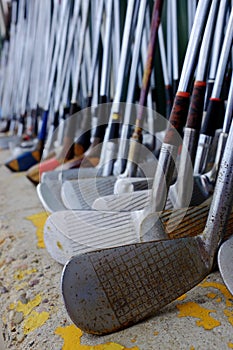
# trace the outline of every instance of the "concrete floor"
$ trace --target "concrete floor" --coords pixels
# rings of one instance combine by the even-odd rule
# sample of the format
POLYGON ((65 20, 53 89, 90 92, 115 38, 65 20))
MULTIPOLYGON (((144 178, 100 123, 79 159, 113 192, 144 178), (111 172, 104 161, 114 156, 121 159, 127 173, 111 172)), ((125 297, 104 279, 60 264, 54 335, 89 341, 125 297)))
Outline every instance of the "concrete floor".
MULTIPOLYGON (((0 308, 3 325, 4 347, 0 349, 71 350, 158 350, 172 350, 176 349, 185 350, 224 350, 233 348, 233 297, 227 290, 218 271, 214 271, 201 283, 195 288, 177 300, 161 310, 157 315, 146 321, 119 332, 105 336, 95 336, 84 334, 72 324, 63 305, 60 289, 60 279, 62 267, 50 257, 43 245, 43 227, 47 214, 38 200, 35 187, 27 180, 24 173, 12 173, 2 165, 0 171, 0 293, 0 308)), ((9 157, 9 151, 0 151, 0 160, 1 165, 9 157)))

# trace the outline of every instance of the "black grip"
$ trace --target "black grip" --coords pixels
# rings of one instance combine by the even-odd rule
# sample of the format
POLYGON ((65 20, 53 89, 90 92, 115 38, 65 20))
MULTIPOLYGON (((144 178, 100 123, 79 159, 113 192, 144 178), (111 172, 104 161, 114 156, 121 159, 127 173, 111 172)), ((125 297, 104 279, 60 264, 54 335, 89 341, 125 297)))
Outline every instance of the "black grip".
POLYGON ((76 113, 80 111, 81 109, 81 107, 76 103, 71 103, 70 108, 70 114, 69 112, 70 116, 71 116, 76 113))
POLYGON ((201 133, 210 136, 214 136, 216 129, 222 128, 224 117, 224 101, 218 98, 210 98, 208 106, 206 115, 202 126, 201 133))
POLYGON ((109 108, 107 104, 106 106, 107 100, 107 96, 105 95, 103 95, 99 97, 98 116, 98 120, 94 135, 94 138, 96 138, 100 140, 100 143, 104 138, 104 137, 107 125, 106 122, 108 115, 105 115, 109 112, 109 108))
POLYGON ((173 106, 169 120, 169 124, 164 139, 164 143, 167 143, 172 145, 179 146, 181 142, 181 137, 180 137, 183 133, 183 128, 184 128, 187 116, 189 103, 189 98, 190 94, 187 92, 177 92, 177 93, 174 100, 173 106))
POLYGON ((83 147, 84 152, 88 149, 90 145, 91 131, 92 130, 88 130, 84 132, 75 140, 75 143, 83 147))
POLYGON ((59 124, 59 111, 55 112, 54 116, 53 125, 56 129, 57 128, 59 124))
POLYGON ((170 85, 166 85, 165 88, 166 107, 166 118, 168 119, 170 115, 172 107, 173 95, 172 90, 172 86, 170 85))

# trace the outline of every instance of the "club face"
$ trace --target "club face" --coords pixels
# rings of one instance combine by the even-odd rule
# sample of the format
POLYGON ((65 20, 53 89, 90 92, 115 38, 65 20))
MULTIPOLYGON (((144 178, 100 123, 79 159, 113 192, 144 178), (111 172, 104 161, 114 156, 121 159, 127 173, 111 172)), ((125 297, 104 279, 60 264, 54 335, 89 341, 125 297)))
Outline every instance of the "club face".
POLYGON ((105 334, 125 328, 153 315, 160 309, 177 298, 200 282, 208 274, 209 269, 202 260, 200 249, 199 240, 195 238, 185 238, 180 239, 134 244, 92 252, 81 256, 72 258, 63 269, 62 280, 62 292, 66 309, 73 322, 80 328, 88 333, 105 334))
POLYGON ((233 264, 233 236, 230 238, 221 245, 218 252, 218 264, 220 272, 226 286, 232 295, 233 295, 233 268, 232 270, 233 264))
POLYGON ((66 208, 63 203, 60 195, 61 185, 60 181, 56 180, 52 181, 43 182, 37 185, 37 191, 38 197, 40 200, 45 209, 46 210, 52 213, 53 212, 59 211, 61 210, 65 210, 66 208))
POLYGON ((146 190, 142 191, 137 191, 135 192, 116 195, 112 195, 101 197, 97 199, 93 202, 92 209, 99 210, 122 211, 126 211, 141 210, 145 208, 145 207, 149 205, 151 192, 150 190, 146 190))
POLYGON ((86 210, 90 209, 95 199, 99 198, 100 196, 109 195, 113 193, 115 182, 117 177, 111 176, 109 177, 91 178, 75 180, 71 181, 66 181, 62 186, 62 199, 65 205, 69 209, 82 209, 86 210))
POLYGON ((58 262, 63 264, 74 255, 78 255, 95 250, 138 242, 140 241, 139 233, 137 227, 136 218, 131 216, 130 213, 107 212, 93 211, 86 211, 61 211, 54 213, 48 217, 44 227, 44 241, 47 249, 51 256, 58 262))

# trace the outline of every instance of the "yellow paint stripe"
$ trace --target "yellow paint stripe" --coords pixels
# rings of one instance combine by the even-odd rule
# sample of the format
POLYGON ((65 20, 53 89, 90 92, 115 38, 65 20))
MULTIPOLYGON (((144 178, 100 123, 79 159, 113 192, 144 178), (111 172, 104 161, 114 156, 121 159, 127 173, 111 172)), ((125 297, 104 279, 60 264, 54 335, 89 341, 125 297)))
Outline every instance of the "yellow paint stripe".
POLYGON ((22 312, 24 315, 25 316, 29 315, 35 307, 39 305, 41 303, 42 299, 40 294, 39 294, 35 296, 35 298, 28 302, 29 303, 24 304, 20 301, 16 301, 18 302, 15 304, 10 304, 9 308, 12 310, 14 309, 19 312, 22 312))
POLYGON ((19 280, 21 280, 25 278, 25 276, 30 275, 38 271, 36 270, 38 269, 33 268, 35 269, 22 270, 18 270, 14 275, 14 279, 19 280))
POLYGON ((209 314, 213 312, 217 312, 214 310, 210 310, 203 307, 202 307, 196 303, 192 302, 186 302, 188 303, 180 304, 176 305, 179 311, 178 317, 192 317, 200 319, 196 321, 196 325, 200 327, 202 327, 207 330, 210 330, 222 324, 217 320, 210 316, 209 314))
POLYGON ((127 348, 121 345, 116 343, 110 342, 104 344, 94 345, 86 345, 80 344, 82 335, 83 334, 81 330, 74 325, 68 325, 70 326, 63 327, 59 327, 55 330, 55 334, 59 335, 60 336, 64 339, 64 344, 62 348, 62 350, 71 350, 69 349, 76 350, 141 350, 137 347, 127 348))
POLYGON ((212 287, 217 289, 223 294, 226 299, 226 306, 229 307, 233 306, 232 297, 231 293, 227 290, 226 286, 221 283, 214 282, 210 282, 204 281, 204 282, 199 285, 199 286, 204 288, 208 288, 212 287))
POLYGON ((28 317, 24 320, 23 324, 23 328, 24 334, 28 334, 36 329, 40 327, 47 321, 49 317, 49 313, 47 312, 43 312, 39 313, 35 311, 32 311, 28 317))
POLYGON ((48 217, 48 214, 45 212, 42 212, 26 217, 27 220, 31 221, 36 228, 37 228, 36 233, 38 241, 37 243, 37 247, 40 248, 45 248, 45 245, 43 235, 43 231, 45 223, 48 217))

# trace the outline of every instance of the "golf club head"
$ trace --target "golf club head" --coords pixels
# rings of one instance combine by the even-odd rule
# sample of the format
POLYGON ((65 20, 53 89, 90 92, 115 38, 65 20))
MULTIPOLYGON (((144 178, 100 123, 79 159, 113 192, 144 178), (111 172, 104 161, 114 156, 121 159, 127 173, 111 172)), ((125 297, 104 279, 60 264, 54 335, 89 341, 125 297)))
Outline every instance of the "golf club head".
POLYGON ((37 150, 33 150, 35 151, 28 152, 24 152, 24 153, 19 155, 18 157, 9 159, 10 160, 6 161, 5 166, 11 170, 11 171, 16 172, 26 171, 31 167, 39 162, 41 157, 41 151, 37 150))
POLYGON ((159 310, 195 286, 206 277, 210 269, 202 259, 201 246, 198 239, 188 237, 181 239, 136 243, 114 248, 104 249, 74 257, 65 265, 62 275, 62 292, 65 306, 70 317, 77 327, 88 333, 99 334, 105 334, 125 328, 154 315, 159 310))
POLYGON ((99 249, 118 246, 138 242, 148 241, 153 238, 154 240, 163 238, 167 236, 163 225, 160 221, 160 213, 156 213, 149 215, 142 211, 127 212, 93 211, 84 210, 80 211, 75 211, 68 210, 55 212, 47 218, 44 228, 44 240, 47 250, 54 259, 60 263, 63 264, 74 255, 79 255, 83 253, 99 249))
POLYGON ((58 211, 65 210, 66 208, 63 203, 62 200, 60 192, 61 192, 61 182, 58 180, 54 180, 52 181, 42 182, 38 184, 36 188, 37 190, 37 194, 39 199, 46 211, 49 211, 50 213, 58 211))
POLYGON ((220 247, 218 251, 218 267, 224 282, 227 288, 232 295, 233 295, 233 236, 230 237, 230 238, 223 243, 220 247))
POLYGON ((150 190, 145 190, 141 191, 137 191, 129 193, 115 194, 110 195, 101 197, 96 199, 93 203, 92 205, 92 209, 96 210, 117 211, 127 211, 142 210, 149 205, 151 198, 152 191, 150 190))
POLYGON ((135 191, 145 190, 147 189, 151 189, 153 185, 154 178, 153 177, 149 178, 140 177, 138 178, 129 177, 127 178, 118 178, 115 183, 114 188, 114 193, 116 194, 120 194, 131 193, 135 191))
POLYGON ((95 199, 99 198, 100 196, 109 195, 113 193, 114 185, 116 180, 116 176, 110 176, 108 177, 101 177, 81 179, 75 180, 65 181, 61 188, 61 195, 63 202, 67 209, 78 210, 86 210, 91 209, 93 203, 95 199))
POLYGON ((213 178, 209 176, 210 172, 205 174, 200 175, 196 175, 194 176, 193 187, 193 191, 190 203, 191 206, 199 205, 205 201, 210 197, 211 197, 214 191, 215 183, 216 182, 213 178))

